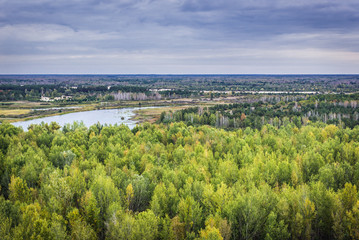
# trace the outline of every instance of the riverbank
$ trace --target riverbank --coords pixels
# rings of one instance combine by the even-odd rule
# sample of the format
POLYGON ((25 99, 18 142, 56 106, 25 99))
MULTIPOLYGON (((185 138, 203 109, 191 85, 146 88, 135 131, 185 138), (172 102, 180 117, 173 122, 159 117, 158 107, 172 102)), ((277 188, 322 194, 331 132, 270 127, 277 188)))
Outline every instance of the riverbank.
MULTIPOLYGON (((77 112, 60 115, 53 116, 34 119, 33 120, 13 122, 13 126, 21 127, 25 130, 33 124, 37 124, 44 123, 50 124, 52 122, 56 122, 62 127, 68 124, 72 124, 76 122, 80 123, 87 127, 91 126, 98 123, 102 125, 113 125, 117 124, 119 125, 123 124, 128 126, 131 129, 137 125, 137 121, 132 119, 136 116, 135 115, 134 111, 140 109, 137 107, 133 108, 111 109, 104 109, 88 111, 77 112)), ((145 108, 150 108, 149 106, 145 108)))
POLYGON ((100 102, 100 103, 72 104, 53 104, 41 105, 36 102, 28 102, 21 101, 17 102, 6 102, 1 104, 0 111, 0 121, 3 122, 4 121, 12 123, 12 122, 25 121, 41 118, 55 116, 72 113, 90 111, 94 110, 109 109, 118 109, 134 107, 145 107, 159 105, 161 104, 156 103, 132 102, 123 103, 121 102, 114 103, 100 102))
POLYGON ((171 110, 171 111, 175 112, 175 111, 184 109, 189 107, 193 107, 193 104, 192 106, 188 105, 182 105, 180 106, 169 106, 154 108, 149 108, 136 110, 134 111, 135 115, 132 119, 138 122, 139 123, 147 122, 152 123, 156 122, 159 118, 162 112, 166 111, 167 112, 171 110))
POLYGON ((23 101, 1 102, 0 105, 0 122, 7 122, 12 123, 21 121, 25 121, 48 117, 58 116, 66 114, 96 110, 132 108, 143 107, 160 107, 159 109, 155 108, 141 109, 135 111, 135 115, 131 119, 140 123, 145 122, 153 123, 158 119, 163 111, 175 111, 190 107, 200 106, 204 107, 219 104, 233 103, 234 100, 238 100, 240 98, 232 98, 204 99, 180 98, 182 99, 160 100, 134 101, 123 101, 101 102, 92 102, 82 103, 64 102, 58 103, 54 102, 48 103, 23 101))
MULTIPOLYGON (((171 110, 173 111, 192 106, 205 105, 212 105, 220 102, 200 101, 189 98, 181 98, 183 99, 169 100, 132 101, 102 102, 93 102, 77 104, 71 103, 48 103, 36 102, 22 101, 4 102, 0 103, 0 122, 11 122, 26 121, 41 118, 62 115, 71 113, 107 109, 117 109, 139 107, 167 107, 162 111, 167 111, 171 110)), ((153 122, 161 115, 162 110, 148 109, 143 111, 136 111, 135 121, 142 122, 146 121, 153 122)))

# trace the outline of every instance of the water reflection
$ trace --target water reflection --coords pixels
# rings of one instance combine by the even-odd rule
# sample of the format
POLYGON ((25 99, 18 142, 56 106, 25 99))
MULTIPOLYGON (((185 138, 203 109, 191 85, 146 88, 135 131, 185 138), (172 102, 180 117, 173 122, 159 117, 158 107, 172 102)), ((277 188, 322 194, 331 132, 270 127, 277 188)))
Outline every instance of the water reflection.
POLYGON ((16 122, 12 123, 14 126, 21 127, 25 130, 32 124, 39 124, 43 122, 46 123, 56 122, 62 127, 66 124, 71 124, 75 121, 81 122, 82 121, 86 127, 88 127, 99 122, 101 124, 112 124, 110 125, 119 124, 117 125, 123 124, 127 125, 131 129, 137 125, 137 121, 130 119, 135 116, 134 111, 139 109, 154 108, 158 107, 144 107, 142 108, 133 108, 113 109, 97 110, 81 112, 71 113, 60 115, 54 116, 35 119, 26 121, 16 122))

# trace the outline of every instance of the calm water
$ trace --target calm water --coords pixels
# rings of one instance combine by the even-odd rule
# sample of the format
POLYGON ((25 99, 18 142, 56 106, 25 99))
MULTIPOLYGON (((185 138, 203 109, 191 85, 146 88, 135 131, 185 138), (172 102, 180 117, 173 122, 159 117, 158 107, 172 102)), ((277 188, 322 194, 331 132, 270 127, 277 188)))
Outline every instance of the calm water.
POLYGON ((63 126, 68 123, 72 124, 74 121, 83 122, 86 127, 88 127, 98 122, 101 124, 119 124, 117 125, 123 124, 127 125, 131 129, 137 125, 137 121, 129 119, 136 115, 135 114, 134 111, 139 109, 154 108, 158 107, 145 107, 141 108, 131 108, 115 109, 97 110, 81 112, 71 113, 62 115, 40 118, 32 120, 11 123, 15 126, 19 126, 26 130, 27 130, 28 126, 32 124, 39 124, 42 122, 47 123, 56 122, 60 125, 63 126))

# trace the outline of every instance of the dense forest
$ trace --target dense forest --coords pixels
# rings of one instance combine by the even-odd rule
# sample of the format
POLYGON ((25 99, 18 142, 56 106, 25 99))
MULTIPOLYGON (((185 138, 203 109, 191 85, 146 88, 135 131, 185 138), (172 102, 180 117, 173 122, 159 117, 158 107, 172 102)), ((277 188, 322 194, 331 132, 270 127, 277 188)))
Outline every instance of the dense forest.
POLYGON ((33 125, 26 131, 4 123, 0 125, 0 170, 1 174, 0 219, 0 239, 268 239, 359 239, 359 198, 357 188, 359 181, 359 126, 351 129, 319 122, 297 127, 295 123, 287 122, 279 127, 266 124, 259 129, 248 128, 229 131, 209 126, 188 126, 181 122, 157 125, 143 124, 131 130, 125 126, 111 126, 93 125, 89 129, 78 123, 61 127, 55 123, 38 125, 33 125))
POLYGON ((250 127, 260 130, 263 125, 269 124, 278 127, 288 124, 288 122, 294 123, 298 127, 308 124, 310 122, 322 122, 339 126, 352 128, 359 124, 358 94, 342 95, 288 96, 265 96, 258 98, 246 98, 248 100, 241 103, 229 104, 220 104, 210 107, 193 107, 174 112, 163 112, 158 122, 166 123, 183 121, 190 125, 209 125, 222 128, 243 128, 250 127))

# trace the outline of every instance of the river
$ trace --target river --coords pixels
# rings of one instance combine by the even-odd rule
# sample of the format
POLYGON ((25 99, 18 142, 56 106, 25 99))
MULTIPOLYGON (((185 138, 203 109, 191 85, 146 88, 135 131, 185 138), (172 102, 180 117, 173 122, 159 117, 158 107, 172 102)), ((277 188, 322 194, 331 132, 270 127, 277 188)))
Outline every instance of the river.
POLYGON ((15 122, 11 124, 15 125, 13 126, 21 127, 25 130, 32 124, 39 124, 43 122, 46 123, 56 122, 62 127, 66 124, 71 124, 75 121, 81 122, 82 121, 86 127, 88 127, 99 122, 101 124, 112 124, 110 125, 119 124, 117 125, 123 124, 127 125, 131 129, 135 127, 138 122, 132 119, 135 115, 134 111, 139 109, 154 108, 158 107, 143 107, 141 108, 137 107, 135 108, 109 109, 101 110, 97 110, 78 112, 54 116, 40 118, 31 120, 15 122))

